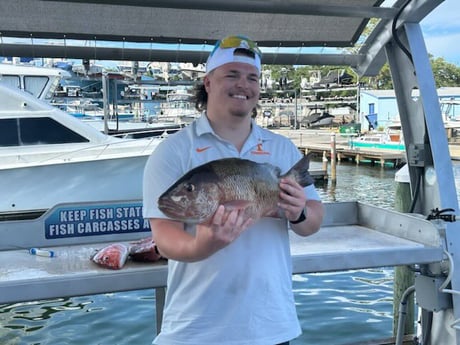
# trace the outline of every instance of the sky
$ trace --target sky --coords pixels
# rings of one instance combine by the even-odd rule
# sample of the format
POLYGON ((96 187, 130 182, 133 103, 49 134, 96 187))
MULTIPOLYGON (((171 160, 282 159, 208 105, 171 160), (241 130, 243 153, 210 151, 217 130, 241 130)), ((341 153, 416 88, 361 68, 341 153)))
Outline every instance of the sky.
POLYGON ((432 54, 435 57, 440 57, 447 61, 460 67, 460 0, 445 0, 426 17, 421 22, 421 26, 425 41, 428 53, 432 54))

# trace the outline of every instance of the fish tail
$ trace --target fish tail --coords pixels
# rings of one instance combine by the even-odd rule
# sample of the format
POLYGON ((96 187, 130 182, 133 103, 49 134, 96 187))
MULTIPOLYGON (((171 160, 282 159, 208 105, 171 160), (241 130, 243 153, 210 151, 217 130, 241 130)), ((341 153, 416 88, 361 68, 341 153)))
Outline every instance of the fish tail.
POLYGON ((310 156, 313 154, 311 152, 306 155, 304 155, 288 172, 285 176, 293 176, 298 183, 303 187, 305 187, 314 183, 314 179, 313 178, 309 173, 310 156))

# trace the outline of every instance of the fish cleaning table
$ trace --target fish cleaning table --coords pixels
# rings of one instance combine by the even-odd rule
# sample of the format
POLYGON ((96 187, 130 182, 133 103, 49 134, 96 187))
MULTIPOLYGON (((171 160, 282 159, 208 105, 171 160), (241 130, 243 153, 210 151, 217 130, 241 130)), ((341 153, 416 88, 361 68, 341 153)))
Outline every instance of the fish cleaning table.
MULTIPOLYGON (((129 261, 121 270, 112 270, 99 267, 89 259, 94 251, 114 242, 127 242, 149 236, 148 229, 138 224, 144 224, 139 212, 140 202, 129 204, 82 205, 68 205, 58 206, 34 220, 0 222, 0 303, 10 303, 60 297, 65 297, 141 289, 166 287, 167 265, 166 260, 155 263, 141 263, 129 261), (44 257, 28 254, 31 247, 53 250, 57 257, 44 257), (120 223, 109 223, 111 215, 120 223), (119 210, 123 211, 118 219, 116 215, 119 210), (98 225, 88 220, 99 221, 98 225), (90 214, 97 215, 91 219, 90 214), (85 226, 79 227, 79 222, 85 226)), ((355 202, 325 203, 325 219, 319 232, 309 237, 300 237, 291 232, 290 236, 294 274, 426 263, 442 261, 443 257, 442 239, 436 226, 430 222, 413 215, 407 215, 355 202)))

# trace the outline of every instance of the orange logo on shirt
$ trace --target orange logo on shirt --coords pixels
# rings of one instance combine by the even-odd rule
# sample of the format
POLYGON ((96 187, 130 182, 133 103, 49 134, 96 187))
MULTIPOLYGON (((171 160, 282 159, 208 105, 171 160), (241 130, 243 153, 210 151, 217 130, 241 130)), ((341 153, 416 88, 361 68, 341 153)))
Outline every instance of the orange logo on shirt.
POLYGON ((211 146, 204 146, 206 147, 202 147, 196 148, 196 152, 199 153, 201 153, 209 149, 211 146))
POLYGON ((251 151, 252 154, 261 155, 269 155, 270 153, 271 152, 265 151, 262 147, 262 143, 258 143, 257 146, 256 150, 251 151))

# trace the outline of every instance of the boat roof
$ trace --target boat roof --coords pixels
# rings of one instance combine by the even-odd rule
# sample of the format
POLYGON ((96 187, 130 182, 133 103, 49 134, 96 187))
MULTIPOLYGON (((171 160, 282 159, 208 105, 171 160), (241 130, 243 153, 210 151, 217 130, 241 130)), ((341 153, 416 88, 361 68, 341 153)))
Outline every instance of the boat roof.
POLYGON ((62 69, 55 68, 41 67, 30 65, 22 64, 0 63, 0 80, 2 75, 15 75, 40 76, 44 76, 51 77, 49 76, 64 78, 70 78, 70 73, 62 69))
POLYGON ((209 51, 217 40, 229 34, 244 34, 257 41, 264 53, 262 62, 266 64, 320 65, 348 65, 355 69, 359 75, 376 75, 386 60, 384 46, 392 36, 392 32, 407 23, 418 23, 444 0, 405 1, 361 0, 294 0, 286 1, 208 0, 133 0, 128 2, 123 0, 74 0, 52 1, 18 0, 2 4, 3 19, 0 24, 0 31, 3 37, 18 37, 27 38, 27 44, 2 42, 3 55, 18 56, 65 57, 107 60, 157 61, 204 63, 209 51), (128 48, 126 42, 148 43, 142 48, 128 48), (378 23, 369 34, 367 25, 373 17, 378 23), (154 43, 172 44, 168 49, 156 49, 154 43), (38 39, 55 39, 61 42, 44 43, 38 39), (84 44, 77 45, 70 40, 85 40, 84 44), (309 53, 309 48, 317 48, 315 52, 309 53), (111 46, 105 42, 119 42, 111 46))

